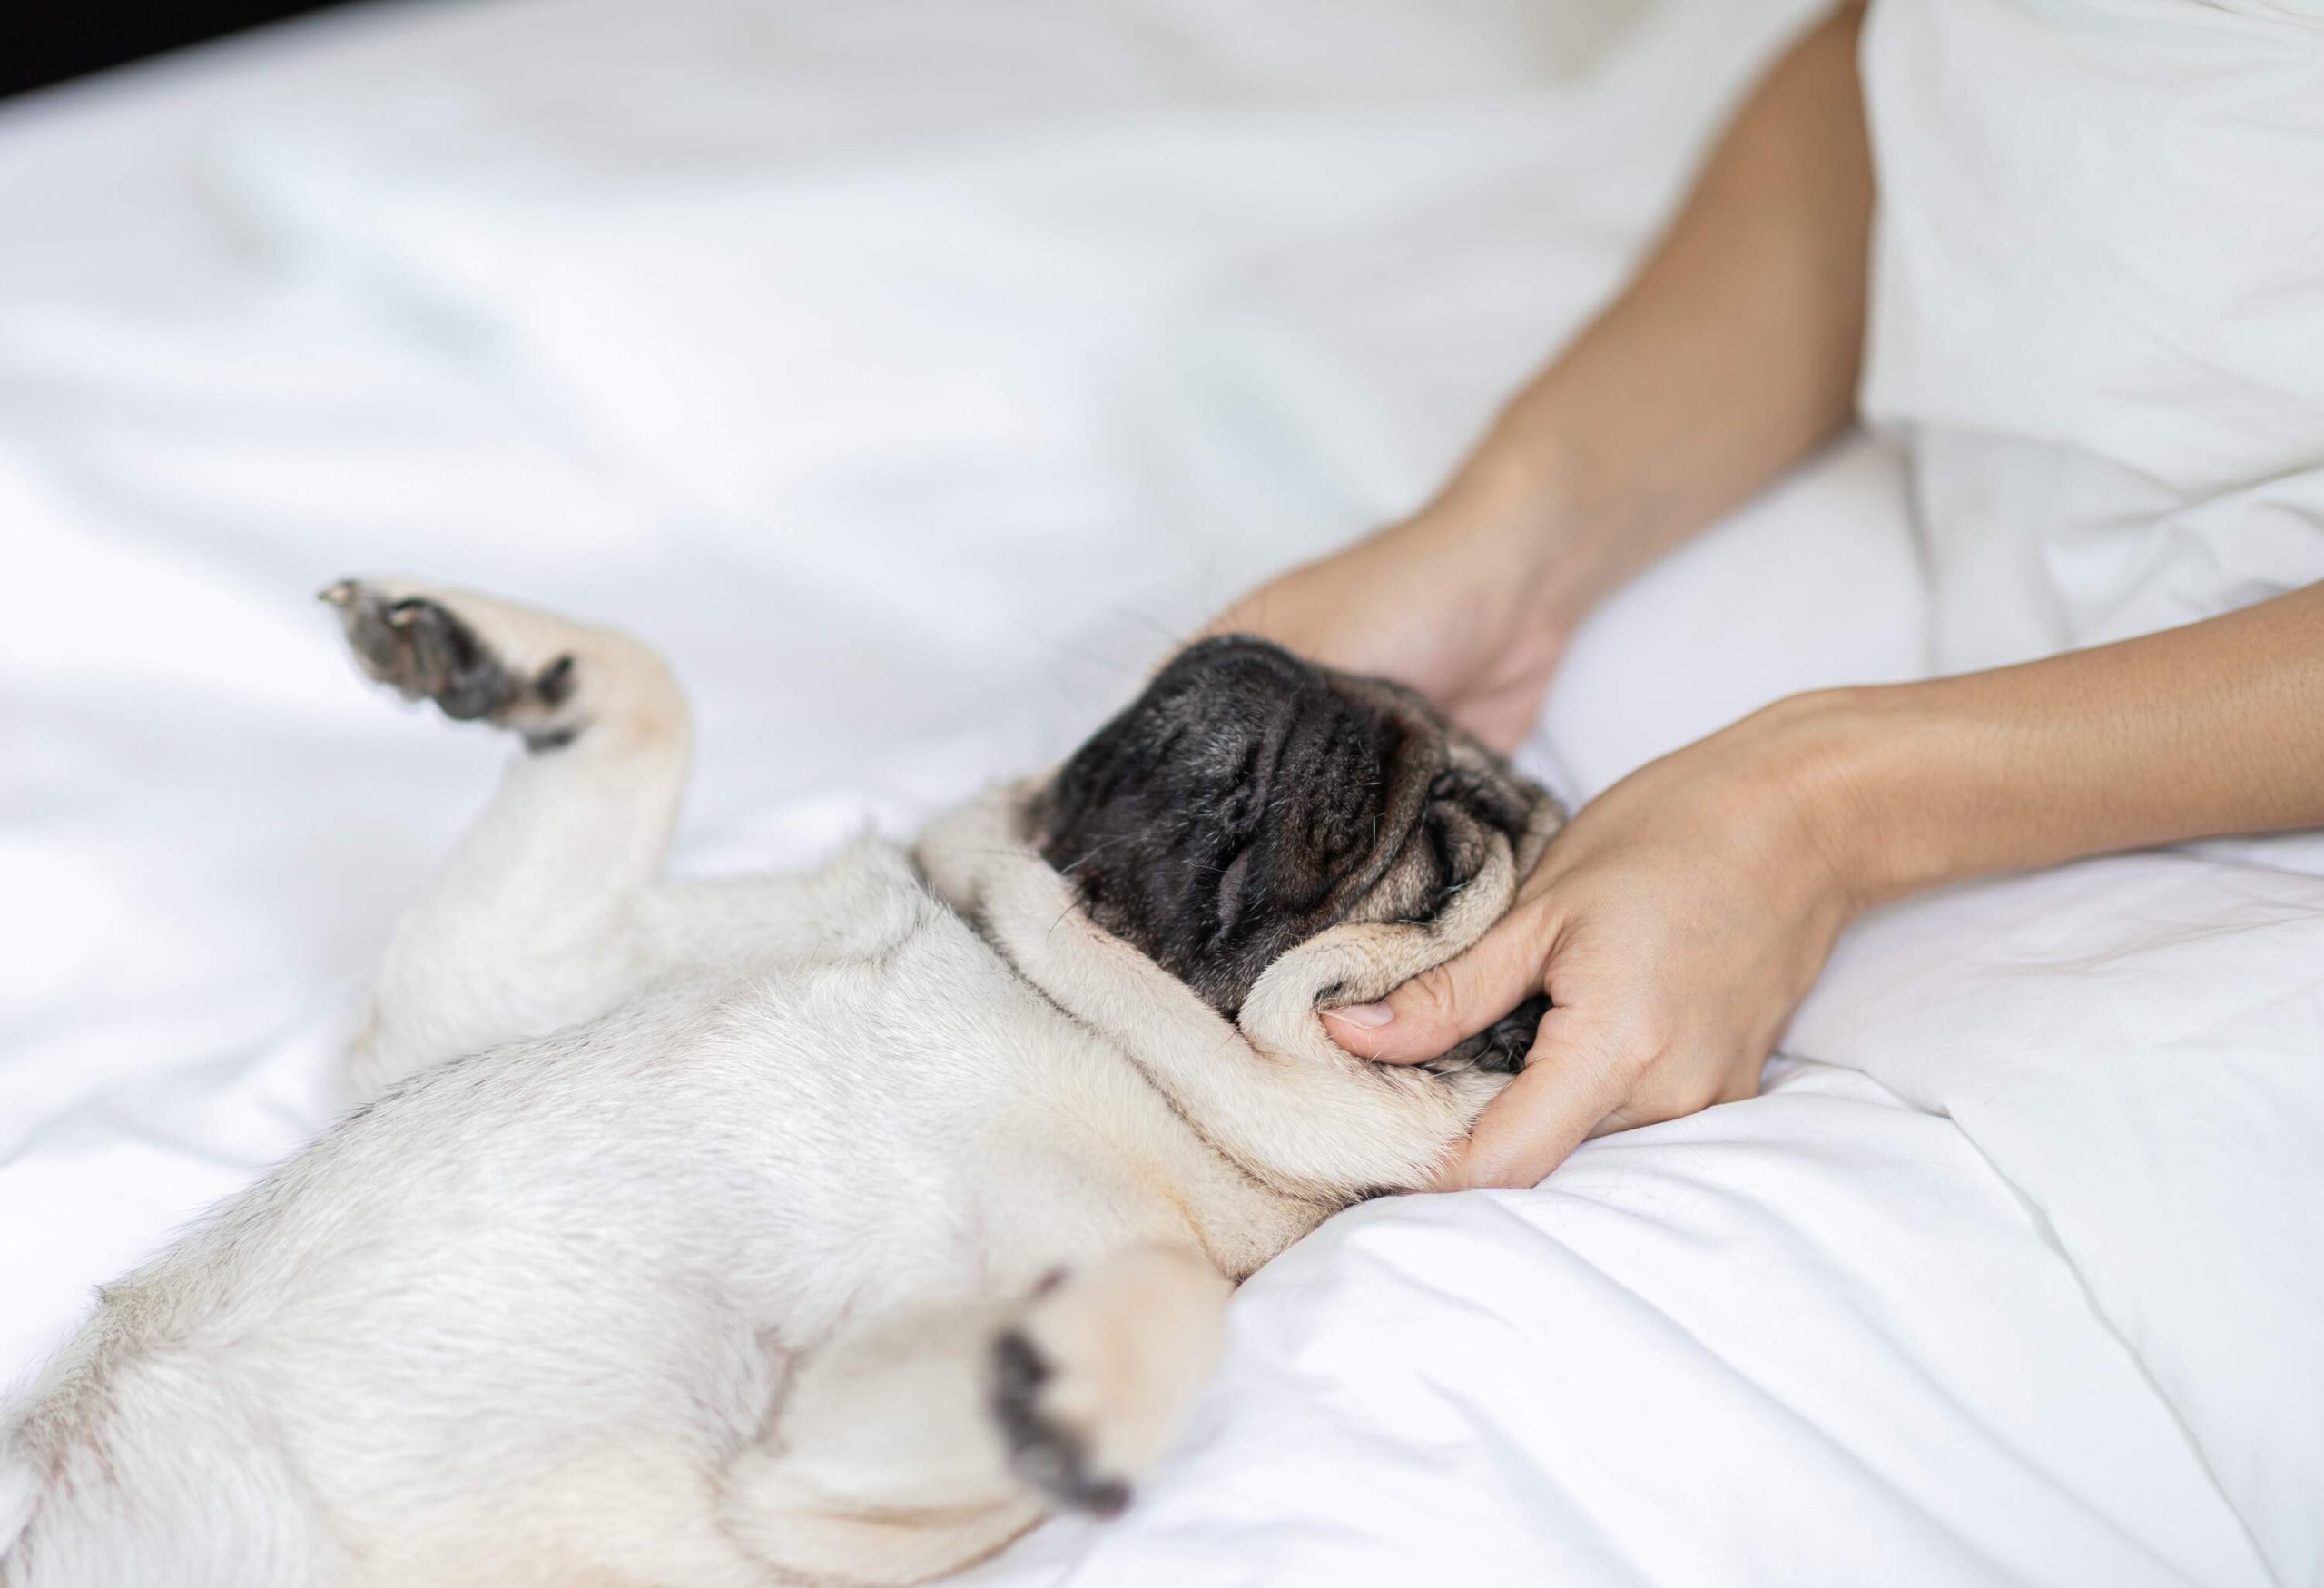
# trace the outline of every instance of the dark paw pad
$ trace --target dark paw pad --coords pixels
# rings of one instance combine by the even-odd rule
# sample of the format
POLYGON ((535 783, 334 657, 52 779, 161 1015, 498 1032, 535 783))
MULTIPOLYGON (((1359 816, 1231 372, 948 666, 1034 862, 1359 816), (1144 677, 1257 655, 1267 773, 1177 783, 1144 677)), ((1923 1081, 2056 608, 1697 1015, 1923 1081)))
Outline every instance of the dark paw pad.
POLYGON ((350 645, 366 673, 410 698, 431 701, 453 721, 483 719, 525 727, 527 745, 538 751, 569 743, 578 729, 547 723, 517 725, 516 719, 529 714, 544 718, 572 697, 576 686, 574 658, 561 656, 531 678, 509 668, 460 616, 437 601, 424 597, 392 598, 356 581, 342 581, 321 591, 320 599, 338 608, 350 645))
POLYGON ((1464 1068, 1512 1076, 1521 1071, 1537 1036, 1540 1023, 1551 1006, 1548 997, 1536 993, 1492 1027, 1468 1038, 1429 1065, 1443 1070, 1464 1068))
POLYGON ((1000 1336, 994 1345, 992 1405, 1019 1475, 1065 1505, 1108 1517, 1120 1514, 1130 1503, 1130 1488, 1119 1480, 1101 1477, 1090 1471, 1088 1449, 1082 1436, 1047 1415, 1041 1406, 1043 1390, 1054 1375, 1050 1364, 1031 1339, 1020 1331, 1011 1330, 1000 1336))

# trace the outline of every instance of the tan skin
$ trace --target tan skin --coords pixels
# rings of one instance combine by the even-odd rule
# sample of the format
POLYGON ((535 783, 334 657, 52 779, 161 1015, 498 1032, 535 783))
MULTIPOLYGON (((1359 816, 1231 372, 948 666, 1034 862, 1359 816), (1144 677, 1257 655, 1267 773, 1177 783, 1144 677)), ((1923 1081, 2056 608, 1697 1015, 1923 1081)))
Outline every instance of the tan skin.
MULTIPOLYGON (((1974 875, 2210 835, 2324 825, 2324 585, 2181 629, 1996 671, 1899 686, 1826 691, 1785 700, 1638 771, 1585 807, 1551 845, 1505 921, 1464 955, 1330 1024, 1349 1050, 1392 1063, 1422 1060, 1484 1028, 1536 990, 1553 999, 1523 1072, 1485 1114, 1445 1178, 1446 1187, 1535 1184, 1585 1139, 1755 1094, 1765 1061, 1848 921, 1868 905, 1974 875)), ((1764 77, 1725 134, 1669 231, 1628 290, 1513 401, 1437 499, 1412 518, 1259 587, 1210 626, 1265 634, 1324 662, 1404 678, 1489 742, 1509 749, 1531 728, 1572 626, 1620 581, 1709 522, 1847 424, 1860 359, 1873 183, 1855 64, 1860 7, 1845 7, 1809 33, 1764 77)))

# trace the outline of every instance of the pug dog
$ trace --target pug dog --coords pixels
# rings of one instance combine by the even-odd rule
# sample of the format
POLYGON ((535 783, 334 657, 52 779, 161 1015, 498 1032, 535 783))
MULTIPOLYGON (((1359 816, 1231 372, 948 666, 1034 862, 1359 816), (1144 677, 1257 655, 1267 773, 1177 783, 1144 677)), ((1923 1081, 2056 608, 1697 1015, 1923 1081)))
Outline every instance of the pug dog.
POLYGON ((512 732, 523 744, 481 821, 394 933, 348 1056, 357 1106, 315 1142, 116 1285, 0 1426, 0 1583, 8 1588, 480 1588, 523 1584, 711 1588, 918 1583, 988 1555, 1053 1507, 1118 1512, 1214 1363, 1231 1287, 1334 1211, 1367 1196, 1421 1187, 1516 1066, 1539 1004, 1424 1068, 1372 1066, 1331 1041, 1319 1012, 1371 999, 1474 942, 1502 912, 1561 815, 1543 793, 1399 686, 1321 669, 1255 637, 1213 638, 1187 649, 1053 774, 992 791, 902 846, 866 836, 812 873, 671 883, 657 876, 689 761, 689 714, 668 670, 636 640, 470 593, 353 580, 327 589, 362 669, 406 695, 512 732))

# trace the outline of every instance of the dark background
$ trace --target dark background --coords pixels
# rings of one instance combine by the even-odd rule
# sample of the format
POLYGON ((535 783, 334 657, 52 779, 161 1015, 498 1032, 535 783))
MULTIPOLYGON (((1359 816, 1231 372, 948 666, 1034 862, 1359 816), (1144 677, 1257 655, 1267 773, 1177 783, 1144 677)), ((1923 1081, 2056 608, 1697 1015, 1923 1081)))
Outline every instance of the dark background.
POLYGON ((12 94, 283 17, 322 8, 317 0, 33 0, 14 24, 0 25, 0 96, 12 94))

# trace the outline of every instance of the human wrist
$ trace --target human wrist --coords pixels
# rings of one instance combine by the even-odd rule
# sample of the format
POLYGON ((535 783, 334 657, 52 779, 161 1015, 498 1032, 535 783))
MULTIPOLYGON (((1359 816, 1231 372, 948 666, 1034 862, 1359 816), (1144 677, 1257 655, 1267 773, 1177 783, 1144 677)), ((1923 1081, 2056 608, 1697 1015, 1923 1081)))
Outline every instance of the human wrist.
POLYGON ((1747 721, 1758 725, 1770 759, 1779 766, 1803 842, 1827 886, 1845 901, 1850 913, 1948 882, 1978 869, 1965 853, 1975 846, 1976 801, 1955 794, 1974 777, 1975 743, 1958 732, 1923 684, 1852 686, 1809 691, 1777 702, 1747 721))
POLYGON ((1495 428, 1429 505, 1409 522, 1413 528, 1456 547, 1453 554, 1475 572, 1479 593, 1515 627, 1568 635, 1620 579, 1610 538, 1583 508, 1578 469, 1552 437, 1515 433, 1505 424, 1495 428))

